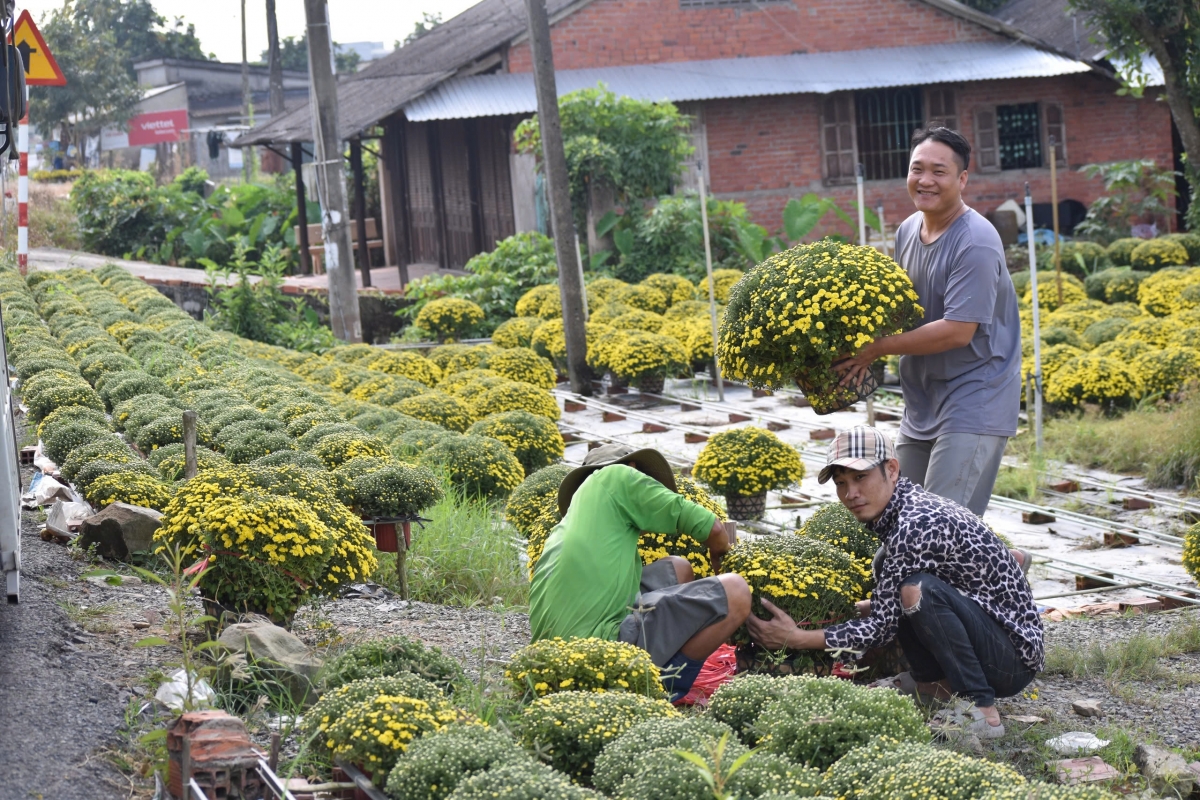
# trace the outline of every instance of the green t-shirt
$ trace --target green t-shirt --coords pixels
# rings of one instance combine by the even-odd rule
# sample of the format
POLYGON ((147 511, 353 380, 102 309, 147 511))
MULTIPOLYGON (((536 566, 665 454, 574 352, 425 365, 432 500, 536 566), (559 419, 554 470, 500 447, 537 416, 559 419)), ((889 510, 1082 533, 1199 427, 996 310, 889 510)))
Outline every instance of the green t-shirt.
POLYGON ((592 473, 574 494, 567 516, 551 533, 533 574, 530 595, 530 621, 533 641, 559 636, 565 639, 595 637, 615 641, 621 623, 639 592, 642 566, 637 547, 641 531, 684 533, 704 543, 716 519, 713 513, 679 495, 640 471, 625 465, 611 465, 592 473))

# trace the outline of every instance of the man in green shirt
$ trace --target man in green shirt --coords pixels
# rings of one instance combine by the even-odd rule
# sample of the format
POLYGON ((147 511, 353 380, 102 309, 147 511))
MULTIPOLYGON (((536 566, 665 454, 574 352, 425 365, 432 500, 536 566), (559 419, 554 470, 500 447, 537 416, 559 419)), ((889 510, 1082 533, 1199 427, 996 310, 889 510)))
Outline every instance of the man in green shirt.
POLYGON ((563 519, 548 538, 531 580, 530 619, 533 641, 556 637, 567 639, 593 637, 627 642, 648 650, 674 700, 686 694, 704 662, 744 621, 750 611, 750 590, 742 577, 732 573, 695 581, 688 560, 676 556, 661 559, 643 569, 637 546, 641 532, 679 532, 707 544, 716 568, 730 544, 725 524, 712 513, 678 494, 671 469, 662 455, 653 449, 636 450, 613 443, 591 450, 581 467, 568 474, 560 487, 558 502, 563 519))

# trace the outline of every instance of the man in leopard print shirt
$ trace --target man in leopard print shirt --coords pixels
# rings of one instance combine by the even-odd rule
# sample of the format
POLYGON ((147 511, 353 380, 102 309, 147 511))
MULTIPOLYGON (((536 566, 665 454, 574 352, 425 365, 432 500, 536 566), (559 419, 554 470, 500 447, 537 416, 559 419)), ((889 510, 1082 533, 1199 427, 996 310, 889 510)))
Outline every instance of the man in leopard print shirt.
POLYGON ((974 702, 964 729, 988 739, 1004 733, 994 698, 1016 695, 1028 684, 1044 663, 1043 630, 1029 584, 1013 556, 996 535, 970 510, 901 478, 892 440, 875 428, 860 427, 841 433, 831 445, 826 465, 818 476, 821 483, 834 479, 840 501, 881 539, 886 552, 877 572, 873 599, 859 604, 859 618, 818 630, 801 630, 788 616, 765 599, 762 604, 775 615, 772 620, 747 619, 753 638, 768 648, 865 650, 898 639, 912 670, 887 683, 903 692, 937 697, 951 692, 974 702))

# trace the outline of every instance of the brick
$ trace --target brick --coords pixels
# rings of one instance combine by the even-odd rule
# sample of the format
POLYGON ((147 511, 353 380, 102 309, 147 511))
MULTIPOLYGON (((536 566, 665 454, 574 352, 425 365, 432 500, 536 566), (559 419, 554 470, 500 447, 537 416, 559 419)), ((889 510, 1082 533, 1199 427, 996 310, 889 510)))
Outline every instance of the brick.
POLYGON ((701 407, 695 404, 683 402, 679 404, 681 412, 693 412, 701 410, 701 407))
POLYGON ((1140 543, 1140 539, 1136 535, 1128 533, 1112 532, 1105 532, 1103 535, 1104 546, 1112 548, 1119 548, 1136 545, 1140 543))
POLYGON ((689 444, 702 443, 708 441, 708 436, 703 434, 688 432, 684 433, 684 441, 689 444))
POLYGON ((1022 521, 1027 524, 1039 525, 1052 523, 1056 521, 1056 517, 1052 515, 1036 511, 1034 512, 1022 512, 1022 521))
POLYGON ((644 422, 642 428, 642 433, 663 433, 668 432, 669 428, 663 425, 648 422, 644 422))
POLYGON ((735 413, 731 413, 728 415, 730 423, 735 423, 748 422, 752 420, 751 416, 735 413))
POLYGON ((1120 772, 1097 756, 1092 757, 1067 759, 1052 762, 1048 765, 1053 773, 1057 782, 1067 784, 1074 784, 1098 782, 1118 779, 1124 776, 1120 772))
POLYGON ((569 413, 582 412, 587 410, 587 407, 586 403, 570 400, 564 400, 564 411, 569 413))
POLYGON ((806 397, 797 395, 798 396, 791 396, 789 401, 792 406, 803 408, 812 406, 806 397))
POLYGON ((602 415, 603 422, 612 422, 623 421, 627 419, 625 415, 610 411, 604 411, 602 415))
POLYGON ((1142 498, 1130 496, 1122 499, 1122 506, 1124 510, 1145 510, 1153 507, 1154 504, 1142 498))
POLYGON ((752 389, 752 397, 757 398, 761 398, 770 397, 774 395, 770 390, 760 389, 752 389))
POLYGON ((1145 613, 1150 613, 1163 610, 1163 606, 1162 602, 1154 598, 1146 597, 1136 597, 1120 601, 1120 609, 1122 612, 1145 613))
MULTIPOLYGON (((1107 582, 1095 579, 1087 576, 1077 575, 1075 578, 1075 586, 1077 591, 1089 590, 1090 589, 1108 588, 1112 586, 1112 582, 1107 582)), ((1111 573, 1097 572, 1096 576, 1110 579, 1114 578, 1111 573)))
MULTIPOLYGON (((1193 605, 1177 599, 1163 595, 1154 598, 1160 602, 1162 606, 1162 610, 1171 610, 1190 606, 1194 607, 1193 605)), ((1173 592, 1176 596, 1196 599, 1200 599, 1196 593, 1188 592, 1183 592, 1177 593, 1173 592)))
POLYGON ((766 426, 769 431, 777 432, 791 429, 791 425, 784 423, 773 421, 768 421, 766 426))
POLYGON ((811 440, 820 441, 831 440, 835 438, 837 434, 837 430, 830 428, 824 428, 822 429, 812 430, 809 435, 811 440))
POLYGON ((581 441, 580 437, 577 434, 569 432, 561 432, 560 434, 565 445, 576 442, 581 441))
POLYGON ((875 419, 877 422, 894 421, 900 421, 901 416, 892 412, 884 411, 875 411, 875 419))
POLYGON ((1056 492, 1063 493, 1074 493, 1080 491, 1080 487, 1079 483, 1073 480, 1065 480, 1049 484, 1048 488, 1056 492))

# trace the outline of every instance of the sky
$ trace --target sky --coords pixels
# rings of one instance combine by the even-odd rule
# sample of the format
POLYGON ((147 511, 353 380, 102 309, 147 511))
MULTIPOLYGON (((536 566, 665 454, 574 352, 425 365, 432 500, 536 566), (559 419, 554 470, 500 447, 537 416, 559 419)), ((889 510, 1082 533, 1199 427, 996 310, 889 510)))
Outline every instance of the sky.
MULTIPOLYGON (((474 4, 478 0, 329 0, 331 30, 334 40, 340 43, 382 41, 389 50, 394 41, 405 39, 424 12, 440 12, 446 20, 474 4)), ((241 61, 240 0, 154 0, 156 11, 169 20, 179 17, 194 25, 204 51, 215 54, 222 61, 237 62, 241 61)), ((255 61, 267 46, 265 0, 245 0, 247 17, 247 49, 250 60, 255 61)), ((279 36, 302 36, 305 27, 304 0, 276 0, 279 36)), ((46 12, 62 6, 62 0, 17 0, 17 14, 27 8, 37 23, 46 12)))

